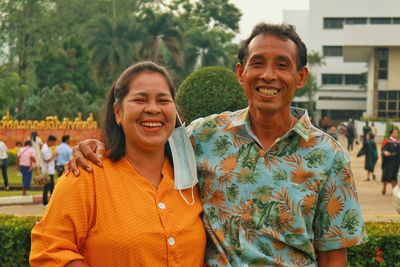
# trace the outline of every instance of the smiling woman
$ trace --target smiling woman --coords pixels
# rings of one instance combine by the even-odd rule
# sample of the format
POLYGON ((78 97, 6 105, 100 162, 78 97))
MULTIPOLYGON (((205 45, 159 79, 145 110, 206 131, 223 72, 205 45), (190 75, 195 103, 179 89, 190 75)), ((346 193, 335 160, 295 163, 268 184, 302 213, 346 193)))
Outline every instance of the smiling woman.
MULTIPOLYGON (((193 187, 197 181, 188 176, 190 186, 177 191, 177 181, 169 157, 168 140, 177 125, 176 121, 177 115, 174 100, 174 88, 168 73, 163 67, 151 62, 143 62, 132 66, 124 71, 109 92, 105 103, 103 131, 107 152, 103 168, 93 166, 93 173, 82 172, 78 178, 71 175, 62 177, 58 183, 49 205, 42 219, 32 231, 32 246, 30 258, 31 266, 51 266, 55 264, 65 266, 163 266, 168 266, 172 264, 180 266, 202 266, 205 248, 205 234, 201 218, 202 209, 197 187, 193 187), (186 199, 193 199, 191 204, 186 199)), ((180 161, 172 154, 175 166, 180 161)), ((189 153, 194 157, 193 150, 189 153)))

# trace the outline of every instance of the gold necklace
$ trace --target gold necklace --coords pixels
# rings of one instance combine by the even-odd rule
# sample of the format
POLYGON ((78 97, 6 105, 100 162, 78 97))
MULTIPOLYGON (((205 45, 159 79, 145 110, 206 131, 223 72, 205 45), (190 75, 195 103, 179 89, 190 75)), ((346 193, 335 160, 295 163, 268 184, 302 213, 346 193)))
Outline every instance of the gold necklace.
POLYGON ((137 172, 139 175, 145 177, 138 169, 133 162, 129 159, 128 155, 126 155, 126 157, 128 161, 137 172))

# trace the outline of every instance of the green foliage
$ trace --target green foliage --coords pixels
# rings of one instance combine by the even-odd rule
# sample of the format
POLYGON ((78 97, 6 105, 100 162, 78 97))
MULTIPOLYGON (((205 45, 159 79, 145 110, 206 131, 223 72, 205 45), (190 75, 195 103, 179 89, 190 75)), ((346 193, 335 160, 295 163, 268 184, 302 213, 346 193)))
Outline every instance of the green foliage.
POLYGON ((30 233, 35 224, 40 218, 34 217, 19 217, 8 215, 0 215, 0 258, 1 266, 29 266, 30 238, 30 233))
MULTIPOLYGON (((355 247, 348 248, 348 265, 357 267, 390 266, 399 266, 400 260, 400 240, 399 236, 400 230, 400 222, 367 222, 366 227, 369 239, 369 242, 355 247), (380 264, 377 260, 382 260, 380 264)), ((37 217, 20 217, 0 214, 0 258, 1 266, 29 266, 28 263, 30 248, 30 233, 35 224, 41 218, 37 217)), ((264 247, 264 253, 269 254, 270 248, 264 247)), ((214 218, 208 218, 211 220, 214 218)))
POLYGON ((0 73, 0 114, 4 114, 8 111, 14 111, 18 106, 19 100, 20 102, 20 97, 26 93, 27 89, 26 85, 22 81, 19 75, 15 71, 10 73, 0 73))
POLYGON ((23 105, 24 111, 22 119, 33 119, 44 118, 50 114, 58 116, 61 119, 65 117, 72 118, 76 116, 78 112, 81 112, 84 117, 88 116, 90 112, 96 113, 99 109, 101 100, 99 100, 92 102, 92 97, 87 93, 79 93, 76 87, 71 84, 64 84, 64 86, 55 85, 52 88, 46 87, 41 90, 39 95, 32 95, 25 100, 23 105))
POLYGON ((203 67, 193 73, 184 80, 177 93, 176 100, 181 115, 187 122, 191 122, 194 119, 216 113, 220 113, 227 110, 232 111, 243 108, 245 107, 247 102, 241 87, 237 82, 234 73, 229 69, 222 67, 203 67))
POLYGON ((352 247, 348 249, 348 262, 349 266, 360 267, 384 266, 396 267, 400 267, 400 250, 398 249, 400 246, 400 240, 399 236, 400 230, 400 223, 398 222, 387 223, 383 222, 367 222, 366 227, 369 239, 369 242, 358 246, 352 247), (379 263, 380 259, 382 263, 379 263))

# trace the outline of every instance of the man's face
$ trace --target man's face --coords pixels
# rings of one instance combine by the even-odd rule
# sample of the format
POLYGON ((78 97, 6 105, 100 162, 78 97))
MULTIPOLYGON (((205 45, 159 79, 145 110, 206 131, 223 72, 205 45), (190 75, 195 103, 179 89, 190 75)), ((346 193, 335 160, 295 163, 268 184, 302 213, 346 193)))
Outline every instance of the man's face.
POLYGON ((274 35, 268 34, 260 34, 251 41, 248 47, 248 56, 245 65, 237 64, 236 69, 236 74, 239 82, 243 87, 250 108, 250 112, 258 112, 270 114, 285 111, 289 112, 290 105, 296 90, 305 84, 308 74, 307 67, 297 70, 297 48, 295 44, 291 39, 283 40, 274 35))

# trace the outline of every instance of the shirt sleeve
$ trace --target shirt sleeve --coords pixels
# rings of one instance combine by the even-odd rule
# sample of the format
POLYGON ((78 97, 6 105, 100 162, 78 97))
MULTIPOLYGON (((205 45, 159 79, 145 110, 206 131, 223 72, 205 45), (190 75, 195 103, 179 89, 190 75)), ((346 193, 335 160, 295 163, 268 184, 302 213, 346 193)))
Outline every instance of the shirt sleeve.
POLYGON ((76 260, 84 260, 81 252, 89 231, 94 223, 94 190, 92 174, 81 171, 80 176, 76 177, 73 175, 64 176, 58 181, 48 207, 39 223, 33 229, 31 235, 32 245, 31 243, 30 266, 64 266, 70 262, 76 260))
POLYGON ((318 198, 318 203, 316 209, 315 219, 313 224, 315 239, 314 243, 317 250, 324 251, 328 251, 357 245, 368 241, 361 213, 361 209, 358 200, 357 192, 350 165, 350 161, 347 155, 344 151, 338 151, 334 158, 330 170, 327 171, 328 175, 326 182, 323 186, 318 198))

